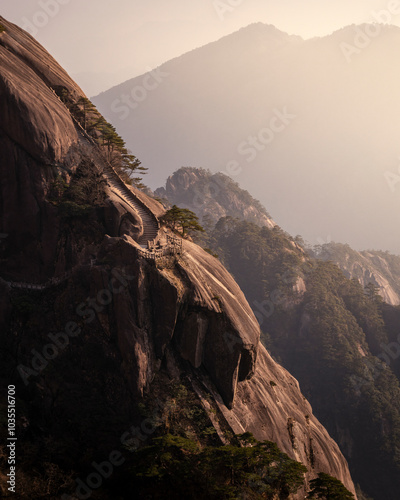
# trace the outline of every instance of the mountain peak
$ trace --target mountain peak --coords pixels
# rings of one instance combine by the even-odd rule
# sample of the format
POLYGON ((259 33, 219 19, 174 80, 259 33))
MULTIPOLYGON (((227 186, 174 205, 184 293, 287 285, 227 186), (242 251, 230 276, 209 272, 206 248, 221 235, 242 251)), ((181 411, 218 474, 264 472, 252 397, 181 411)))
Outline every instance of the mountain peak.
POLYGON ((190 209, 198 214, 202 220, 211 219, 215 223, 222 217, 228 216, 249 221, 259 225, 271 228, 276 225, 264 207, 246 191, 240 188, 238 184, 225 174, 221 172, 214 174, 208 169, 189 167, 182 167, 167 178, 166 188, 159 188, 155 191, 156 195, 167 198, 170 203, 190 209))
POLYGON ((261 42, 270 43, 271 41, 283 43, 284 42, 300 42, 304 40, 301 37, 296 35, 292 35, 280 30, 273 25, 260 22, 256 22, 242 28, 222 38, 219 42, 229 39, 231 41, 236 38, 241 43, 247 43, 249 42, 254 43, 261 42))

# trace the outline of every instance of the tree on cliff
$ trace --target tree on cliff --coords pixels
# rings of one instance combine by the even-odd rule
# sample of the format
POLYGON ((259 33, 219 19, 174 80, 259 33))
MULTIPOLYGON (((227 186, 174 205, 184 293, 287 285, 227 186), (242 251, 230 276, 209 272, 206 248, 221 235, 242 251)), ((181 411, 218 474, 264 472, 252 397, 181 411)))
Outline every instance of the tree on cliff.
POLYGON ((354 495, 346 489, 342 483, 337 479, 333 477, 328 474, 322 472, 318 474, 318 478, 315 479, 310 482, 311 490, 307 498, 310 499, 338 500, 350 500, 354 499, 354 495))
POLYGON ((93 103, 89 99, 85 97, 81 96, 78 101, 78 105, 79 113, 82 119, 82 126, 86 131, 90 125, 88 121, 88 117, 93 117, 99 118, 100 114, 93 103))
POLYGON ((364 287, 364 291, 368 298, 373 302, 378 305, 381 305, 383 301, 382 297, 380 295, 380 287, 371 282, 370 282, 364 287))
POLYGON ((122 148, 121 153, 121 161, 120 159, 121 166, 129 181, 133 183, 136 187, 141 188, 145 186, 142 182, 142 177, 137 176, 137 173, 140 172, 144 174, 148 169, 142 166, 140 161, 137 157, 133 155, 131 151, 127 150, 126 148, 122 148))
POLYGON ((161 218, 161 222, 165 223, 169 227, 174 230, 180 232, 181 236, 185 236, 189 233, 199 231, 204 233, 204 228, 200 225, 199 220, 195 213, 187 209, 181 208, 174 205, 171 209, 167 211, 165 215, 161 218))
POLYGON ((56 85, 53 89, 66 106, 74 118, 82 127, 99 145, 102 149, 107 160, 114 168, 125 183, 132 184, 139 188, 145 187, 142 183, 142 177, 137 176, 138 173, 144 174, 148 169, 142 166, 140 161, 126 148, 125 142, 117 132, 115 127, 108 122, 100 113, 92 102, 88 98, 81 96, 76 100, 66 87, 56 85))

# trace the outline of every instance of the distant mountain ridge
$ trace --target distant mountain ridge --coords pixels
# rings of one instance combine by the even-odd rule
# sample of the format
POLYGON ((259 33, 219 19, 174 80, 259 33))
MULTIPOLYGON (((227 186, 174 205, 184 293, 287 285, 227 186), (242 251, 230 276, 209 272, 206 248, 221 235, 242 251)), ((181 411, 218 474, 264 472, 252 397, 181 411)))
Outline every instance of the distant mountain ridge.
POLYGON ((388 186, 387 173, 398 173, 398 140, 396 132, 400 127, 400 103, 397 96, 400 85, 400 68, 397 63, 397 53, 400 48, 400 31, 398 27, 372 25, 350 26, 323 37, 307 40, 286 34, 271 26, 254 24, 166 63, 156 70, 137 77, 95 97, 94 101, 102 113, 112 122, 149 171, 147 182, 152 189, 161 186, 178 165, 204 165, 213 172, 225 171, 269 208, 278 224, 291 234, 301 234, 312 243, 331 235, 331 240, 344 241, 357 248, 382 248, 400 254, 400 234, 392 230, 394 214, 400 213, 400 196, 388 186), (232 175, 227 167, 233 160, 238 166, 232 175), (380 33, 376 38, 367 35, 374 29, 380 33), (278 114, 291 118, 276 121, 278 114), (349 56, 349 46, 355 48, 349 56))
POLYGON ((222 217, 230 216, 271 228, 276 225, 262 204, 243 189, 229 177, 221 173, 214 174, 208 169, 189 167, 182 167, 167 179, 166 186, 155 190, 155 195, 161 198, 165 198, 171 203, 192 210, 203 220, 206 216, 215 224, 222 217))
MULTIPOLYGON (((190 209, 197 214, 201 221, 215 225, 222 217, 230 217, 268 227, 270 229, 277 226, 264 206, 228 176, 222 173, 213 174, 210 170, 193 167, 181 167, 168 178, 165 187, 157 188, 154 192, 155 196, 182 207, 190 209)), ((364 287, 371 283, 377 286, 382 299, 387 303, 395 306, 400 305, 400 256, 391 254, 386 251, 370 250, 358 251, 345 244, 332 242, 307 248, 308 253, 314 258, 326 261, 332 261, 341 269, 347 278, 356 278, 360 283, 364 287)))
POLYGON ((311 252, 314 257, 326 261, 331 261, 338 265, 348 278, 356 278, 364 287, 370 283, 372 283, 377 286, 384 301, 395 306, 400 305, 400 256, 391 254, 387 252, 370 250, 366 251, 357 251, 353 249, 348 245, 336 243, 332 242, 321 246, 317 251, 311 252))

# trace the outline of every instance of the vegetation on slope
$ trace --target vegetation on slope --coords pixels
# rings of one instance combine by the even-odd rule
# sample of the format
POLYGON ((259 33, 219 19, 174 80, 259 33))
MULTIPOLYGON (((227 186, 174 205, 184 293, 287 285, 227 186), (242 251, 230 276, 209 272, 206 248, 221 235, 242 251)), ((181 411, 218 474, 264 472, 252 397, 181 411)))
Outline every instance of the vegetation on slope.
MULTIPOLYGON (((303 486, 306 468, 280 451, 273 442, 259 442, 249 433, 238 436, 232 434, 211 396, 206 395, 209 405, 207 412, 194 392, 188 379, 172 380, 163 370, 156 376, 149 392, 141 400, 133 399, 122 370, 118 352, 107 348, 101 326, 96 322, 85 335, 86 343, 73 343, 59 355, 56 365, 45 367, 39 376, 40 384, 25 385, 17 381, 18 429, 19 449, 24 450, 19 459, 18 493, 21 498, 84 498, 102 499, 113 498, 131 498, 133 490, 140 498, 169 499, 230 499, 237 498, 260 499, 286 498, 303 486), (225 444, 214 427, 210 416, 218 420, 225 444), (91 481, 96 474, 102 479, 91 481), (106 465, 111 462, 113 456, 114 466, 106 465), (97 473, 102 469, 102 477, 97 473)), ((30 345, 34 345, 40 335, 40 319, 46 312, 46 318, 59 298, 49 292, 46 297, 16 294, 14 300, 16 308, 11 323, 16 332, 21 327, 31 327, 30 345)), ((0 353, 2 360, 0 378, 13 368, 15 360, 4 356, 15 348, 12 341, 6 340, 0 353)), ((0 465, 5 468, 7 458, 4 449, 0 449, 0 465)), ((6 407, 0 402, 0 412, 3 417, 6 413, 6 407)), ((6 429, 1 426, 2 437, 6 429)))
POLYGON ((307 498, 312 499, 316 498, 319 499, 342 500, 350 500, 355 497, 345 488, 341 482, 336 479, 325 473, 319 473, 317 478, 310 482, 311 490, 307 498))
POLYGON ((257 442, 251 433, 236 436, 238 443, 222 446, 201 448, 195 440, 169 434, 153 440, 152 444, 144 448, 137 453, 132 471, 136 477, 135 490, 140 492, 142 497, 181 499, 189 498, 196 499, 234 499, 244 495, 248 498, 259 498, 274 499, 278 494, 281 499, 288 498, 291 493, 295 493, 303 484, 306 467, 290 458, 279 450, 274 442, 257 442))
MULTIPOLYGON (((193 393, 190 385, 186 382, 168 384, 167 397, 160 401, 163 382, 159 377, 153 386, 153 393, 146 398, 146 403, 142 405, 143 416, 154 418, 155 400, 162 406, 162 417, 151 441, 138 448, 127 446, 131 453, 125 466, 110 485, 110 491, 121 493, 135 491, 143 498, 182 500, 188 498, 200 500, 207 499, 234 499, 238 498, 263 499, 287 498, 304 486, 304 473, 308 470, 302 464, 291 459, 284 453, 280 451, 276 444, 268 441, 259 442, 249 433, 234 435, 229 431, 223 418, 220 423, 224 429, 226 444, 222 444, 214 427, 210 426, 210 420, 208 414, 193 393)), ((339 481, 326 474, 323 480, 323 486, 329 485, 333 491, 319 498, 337 499, 331 494, 338 491, 347 494, 343 498, 354 498, 339 481)), ((218 418, 219 410, 210 397, 211 408, 207 411, 218 418)))
POLYGON ((346 244, 341 244, 332 242, 327 244, 315 246, 307 249, 311 256, 326 261, 330 260, 338 264, 347 276, 354 277, 358 279, 366 285, 369 281, 381 286, 382 290, 381 294, 393 303, 397 304, 400 296, 400 256, 391 254, 387 251, 367 250, 369 251, 356 251, 346 244))
POLYGON ((140 165, 141 163, 126 147, 125 142, 117 132, 114 126, 107 122, 90 100, 82 96, 76 102, 65 87, 57 87, 53 89, 69 110, 71 114, 82 127, 98 144, 107 160, 114 168, 125 182, 134 185, 139 188, 145 187, 142 183, 142 178, 139 174, 144 174, 148 169, 140 165))

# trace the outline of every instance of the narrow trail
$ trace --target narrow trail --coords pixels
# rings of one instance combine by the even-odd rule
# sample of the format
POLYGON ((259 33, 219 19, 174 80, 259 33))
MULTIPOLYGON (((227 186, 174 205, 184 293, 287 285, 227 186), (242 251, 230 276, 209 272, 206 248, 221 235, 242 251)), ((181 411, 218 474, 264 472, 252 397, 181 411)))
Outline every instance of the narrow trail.
POLYGON ((103 171, 108 183, 109 187, 129 205, 141 218, 143 225, 143 235, 139 238, 138 242, 143 248, 148 248, 150 242, 155 242, 159 234, 160 224, 150 209, 147 208, 144 203, 135 196, 120 178, 111 166, 106 164, 103 171))

